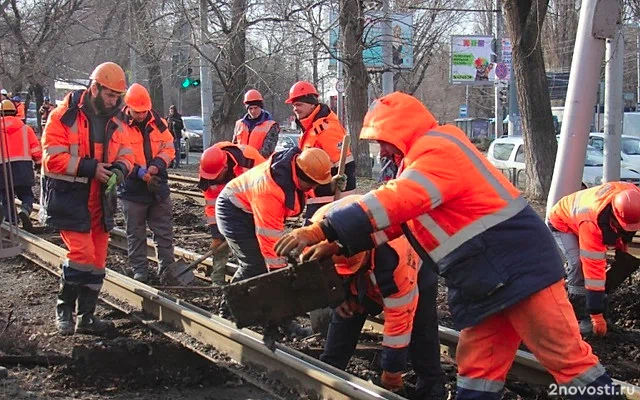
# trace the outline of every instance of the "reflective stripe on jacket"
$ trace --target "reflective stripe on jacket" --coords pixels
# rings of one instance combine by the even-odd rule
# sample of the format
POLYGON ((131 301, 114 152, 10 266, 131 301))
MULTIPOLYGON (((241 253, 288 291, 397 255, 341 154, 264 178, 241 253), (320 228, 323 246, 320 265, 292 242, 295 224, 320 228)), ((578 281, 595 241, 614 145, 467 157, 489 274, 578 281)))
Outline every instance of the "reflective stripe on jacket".
MULTIPOLYGON (((580 258, 584 275, 586 289, 594 291, 604 291, 606 279, 606 259, 607 245, 604 240, 603 229, 599 221, 602 214, 610 205, 615 195, 625 190, 640 190, 633 184, 622 182, 611 182, 576 192, 562 198, 552 208, 549 215, 549 223, 560 232, 573 233, 578 236, 580 249, 580 258)), ((618 247, 623 246, 617 234, 609 245, 618 247)), ((613 233, 609 226, 610 217, 606 217, 604 222, 606 231, 613 233)))
POLYGON ((132 132, 130 136, 135 165, 133 171, 126 179, 124 184, 119 190, 119 196, 126 200, 150 204, 154 199, 163 200, 170 196, 167 167, 176 156, 172 134, 168 130, 166 121, 157 113, 152 110, 149 114, 145 128, 143 133, 133 119, 129 116, 129 126, 132 132), (157 175, 160 179, 161 190, 155 194, 149 191, 146 182, 137 176, 137 172, 140 167, 147 168, 154 165, 159 171, 157 175))
MULTIPOLYGON (((2 123, 6 131, 6 135, 2 135, 2 140, 1 144, 7 153, 7 161, 0 155, 0 165, 8 161, 10 163, 13 181, 13 186, 33 186, 35 182, 34 180, 33 163, 40 164, 42 157, 42 150, 39 141, 32 128, 25 124, 22 120, 15 116, 7 116, 2 118, 2 123), (6 148, 5 142, 6 137, 6 148)), ((4 182, 4 169, 0 167, 0 182, 4 182)))
MULTIPOLYGON (((132 169, 134 160, 129 137, 133 134, 126 122, 122 111, 115 112, 105 127, 104 143, 91 143, 91 138, 88 118, 82 110, 87 90, 80 90, 68 94, 63 104, 53 110, 44 131, 42 139, 44 184, 42 200, 46 211, 46 223, 58 229, 85 232, 89 232, 91 223, 88 205, 90 181, 94 176, 98 162, 112 163, 112 168, 119 168, 126 177, 132 169), (100 145, 104 149, 102 159, 97 159, 92 156, 94 146, 100 145)), ((116 209, 116 197, 111 195, 108 199, 102 195, 102 206, 104 213, 104 224, 107 231, 113 228, 113 215, 116 209)))
MULTIPOLYGON (((219 148, 226 152, 232 165, 230 180, 241 175, 255 166, 264 162, 265 160, 254 147, 243 145, 235 145, 230 142, 218 142, 213 146, 219 148)), ((217 225, 216 221, 215 206, 216 200, 228 181, 223 183, 212 185, 203 191, 205 200, 204 212, 206 217, 207 223, 210 227, 212 234, 215 238, 222 238, 222 235, 218 232, 217 226, 213 227, 212 225, 217 225)))
POLYGON ((247 123, 248 114, 244 117, 236 121, 232 143, 242 145, 249 145, 256 149, 263 157, 267 157, 271 155, 275 147, 268 149, 264 147, 269 144, 264 142, 270 131, 275 130, 274 134, 277 136, 280 129, 278 124, 272 120, 270 114, 264 110, 261 116, 262 120, 255 125, 251 131, 249 130, 248 121, 247 123))
POLYGON ((274 248, 276 241, 283 236, 285 229, 285 219, 299 215, 303 211, 305 204, 305 194, 298 187, 298 179, 295 172, 295 160, 300 152, 299 148, 293 148, 283 152, 275 153, 269 160, 253 168, 229 182, 222 191, 220 196, 229 200, 234 206, 243 211, 253 215, 255 226, 255 232, 266 264, 269 270, 286 267, 286 258, 277 255, 274 248))

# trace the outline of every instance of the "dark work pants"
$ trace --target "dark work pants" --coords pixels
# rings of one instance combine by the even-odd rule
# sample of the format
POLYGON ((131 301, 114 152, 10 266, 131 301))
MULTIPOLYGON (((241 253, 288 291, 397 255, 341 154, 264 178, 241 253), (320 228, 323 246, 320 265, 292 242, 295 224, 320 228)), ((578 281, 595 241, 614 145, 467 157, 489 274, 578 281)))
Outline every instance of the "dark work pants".
MULTIPOLYGON (((20 212, 21 211, 25 212, 29 216, 33 208, 34 197, 31 186, 14 186, 14 194, 22 203, 20 212)), ((6 191, 2 190, 0 193, 4 214, 6 220, 13 223, 13 218, 15 206, 15 199, 13 198, 9 199, 6 191)))
POLYGON ((236 282, 266 273, 267 269, 255 231, 255 224, 252 215, 244 212, 231 203, 227 198, 219 197, 216 203, 216 216, 218 228, 220 232, 225 238, 231 252, 238 260, 239 267, 233 277, 232 282, 236 282))

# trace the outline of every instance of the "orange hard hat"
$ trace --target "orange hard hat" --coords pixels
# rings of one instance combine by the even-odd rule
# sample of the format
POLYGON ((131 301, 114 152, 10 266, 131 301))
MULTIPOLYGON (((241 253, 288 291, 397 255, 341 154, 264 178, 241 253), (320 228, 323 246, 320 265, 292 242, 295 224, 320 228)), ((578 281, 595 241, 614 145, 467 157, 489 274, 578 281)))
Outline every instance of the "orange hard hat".
POLYGON ((134 111, 139 112, 143 112, 151 110, 152 104, 150 96, 148 92, 145 87, 137 83, 133 83, 129 88, 126 93, 124 97, 125 104, 134 111))
POLYGON ((16 108, 14 103, 10 100, 6 99, 2 101, 0 105, 3 113, 11 112, 15 113, 16 112, 16 108))
POLYGON ((630 232, 640 230, 640 190, 634 189, 626 189, 615 195, 612 205, 614 215, 624 230, 630 232))
POLYGON ((127 89, 125 72, 118 64, 111 62, 106 62, 97 66, 90 75, 90 79, 107 88, 120 93, 124 93, 127 89))
POLYGON ((330 183, 332 179, 331 171, 332 165, 329 155, 324 150, 317 148, 309 148, 302 151, 302 153, 296 158, 296 164, 302 171, 306 175, 318 184, 324 185, 330 183))
POLYGON ((246 104, 249 102, 254 101, 264 101, 264 100, 261 94, 258 90, 252 89, 245 93, 243 103, 246 104))
POLYGON ((296 98, 309 95, 319 96, 318 92, 312 83, 305 81, 297 81, 290 89, 289 94, 289 98, 284 103, 290 104, 294 102, 296 98))
POLYGON ((213 146, 206 149, 201 156, 200 167, 200 177, 211 180, 216 180, 223 170, 227 162, 227 154, 223 150, 218 147, 213 146))
MULTIPOLYGON (((332 258, 337 273, 341 275, 351 275, 357 272, 362 266, 368 253, 366 250, 350 257, 346 257, 342 255, 334 255, 332 258)), ((332 211, 346 206, 356 202, 363 196, 361 195, 350 195, 339 199, 339 200, 325 205, 318 209, 312 217, 311 222, 315 223, 323 220, 326 214, 332 211)))

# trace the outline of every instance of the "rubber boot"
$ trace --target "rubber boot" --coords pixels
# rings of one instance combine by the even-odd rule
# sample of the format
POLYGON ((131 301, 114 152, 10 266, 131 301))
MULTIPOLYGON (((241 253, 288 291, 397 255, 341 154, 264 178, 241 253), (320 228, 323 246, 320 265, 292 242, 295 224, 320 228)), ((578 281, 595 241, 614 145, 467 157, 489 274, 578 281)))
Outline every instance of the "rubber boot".
POLYGON ((83 286, 81 287, 78 296, 78 314, 76 326, 76 333, 99 335, 103 334, 115 328, 113 322, 102 320, 94 315, 99 295, 99 292, 83 286))
POLYGON ((147 283, 149 279, 149 275, 147 271, 145 270, 139 270, 135 272, 134 273, 134 280, 138 281, 142 283, 147 283))
POLYGON ((227 285, 226 278, 226 266, 228 262, 230 254, 230 252, 228 249, 223 251, 219 251, 213 258, 213 264, 210 275, 212 286, 218 287, 227 285))
POLYGON ((33 232, 33 226, 31 222, 28 214, 24 211, 20 211, 18 214, 19 219, 21 220, 23 229, 29 232, 33 232))
POLYGON ((58 331, 61 335, 73 335, 75 329, 73 316, 76 305, 76 300, 78 296, 79 287, 65 282, 64 280, 61 280, 60 288, 57 296, 56 313, 56 324, 58 331))
POLYGON ((285 333, 294 336, 301 338, 305 338, 314 334, 313 329, 309 327, 304 327, 294 319, 283 322, 281 325, 281 327, 285 333))
POLYGON ((446 400, 448 397, 444 382, 440 381, 433 383, 428 383, 428 380, 423 379, 419 376, 416 383, 416 388, 414 393, 410 396, 410 400, 446 400))
POLYGON ((572 306, 580 327, 580 331, 583 336, 590 336, 593 332, 592 324, 589 316, 586 310, 586 296, 577 294, 569 294, 569 300, 572 306))

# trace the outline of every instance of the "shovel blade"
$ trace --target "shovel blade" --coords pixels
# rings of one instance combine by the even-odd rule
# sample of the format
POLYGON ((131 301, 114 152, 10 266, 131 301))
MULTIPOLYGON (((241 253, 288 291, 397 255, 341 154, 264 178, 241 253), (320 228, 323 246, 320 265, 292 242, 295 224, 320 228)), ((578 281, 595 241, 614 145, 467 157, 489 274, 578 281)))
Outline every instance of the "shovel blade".
POLYGON ((611 293, 615 290, 640 267, 640 259, 637 258, 627 253, 620 251, 616 251, 615 259, 611 265, 611 267, 606 274, 606 292, 611 293))
POLYGON ((190 284, 195 280, 195 276, 191 267, 186 263, 182 261, 177 261, 168 267, 163 274, 162 280, 164 284, 176 286, 186 286, 190 284))

